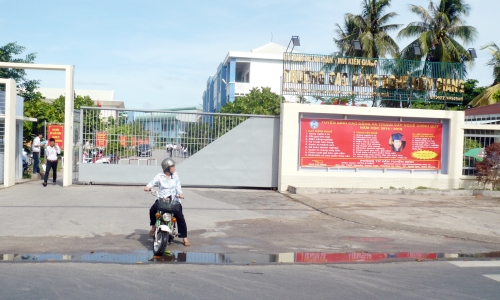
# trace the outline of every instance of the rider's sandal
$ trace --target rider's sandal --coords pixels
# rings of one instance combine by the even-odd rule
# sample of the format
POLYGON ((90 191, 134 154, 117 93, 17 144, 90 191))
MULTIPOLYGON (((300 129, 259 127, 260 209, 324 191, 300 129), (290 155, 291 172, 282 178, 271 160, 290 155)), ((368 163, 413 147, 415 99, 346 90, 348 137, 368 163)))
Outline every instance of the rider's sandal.
POLYGON ((190 245, 190 242, 189 241, 187 242, 183 242, 183 245, 187 247, 191 246, 190 245))
POLYGON ((155 230, 153 229, 151 229, 149 233, 150 238, 151 237, 154 237, 155 235, 155 230))

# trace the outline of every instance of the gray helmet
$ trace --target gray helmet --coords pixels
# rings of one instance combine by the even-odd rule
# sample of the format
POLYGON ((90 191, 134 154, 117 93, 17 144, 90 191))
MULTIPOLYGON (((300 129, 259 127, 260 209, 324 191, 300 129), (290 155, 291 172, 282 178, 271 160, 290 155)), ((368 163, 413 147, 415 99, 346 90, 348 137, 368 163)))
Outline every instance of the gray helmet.
POLYGON ((172 158, 167 158, 162 161, 161 165, 163 172, 166 172, 168 168, 168 171, 170 171, 170 167, 175 166, 176 163, 175 162, 172 158))

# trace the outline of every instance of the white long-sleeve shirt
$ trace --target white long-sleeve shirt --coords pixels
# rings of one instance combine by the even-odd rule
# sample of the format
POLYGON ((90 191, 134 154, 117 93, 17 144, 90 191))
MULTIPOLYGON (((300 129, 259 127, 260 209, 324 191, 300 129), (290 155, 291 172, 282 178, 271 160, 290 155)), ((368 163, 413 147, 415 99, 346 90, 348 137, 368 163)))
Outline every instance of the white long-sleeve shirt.
POLYGON ((55 145, 56 146, 52 147, 50 145, 48 146, 47 146, 45 150, 45 154, 47 158, 47 160, 51 161, 55 161, 58 159, 57 156, 61 152, 59 146, 55 145))
POLYGON ((35 152, 40 152, 40 139, 38 136, 34 138, 33 143, 32 151, 35 152))
POLYGON ((174 201, 181 203, 181 200, 177 196, 184 193, 182 191, 179 177, 178 176, 176 171, 170 179, 163 173, 158 173, 155 177, 151 182, 147 184, 147 187, 151 188, 155 186, 159 186, 159 196, 163 198, 167 198, 167 197, 171 196, 174 201))

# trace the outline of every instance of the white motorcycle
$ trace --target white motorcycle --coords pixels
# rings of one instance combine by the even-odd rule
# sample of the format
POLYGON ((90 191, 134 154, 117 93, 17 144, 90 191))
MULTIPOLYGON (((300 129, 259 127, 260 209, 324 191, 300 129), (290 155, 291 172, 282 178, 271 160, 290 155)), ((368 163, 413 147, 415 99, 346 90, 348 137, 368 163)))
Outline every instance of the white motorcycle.
POLYGON ((174 216, 174 212, 178 210, 180 205, 179 203, 171 199, 171 197, 165 198, 160 198, 158 191, 152 191, 151 194, 155 195, 158 201, 158 210, 155 215, 156 219, 156 224, 155 222, 156 229, 153 244, 153 252, 155 256, 161 256, 165 251, 168 244, 171 243, 174 238, 178 236, 177 220, 174 216))

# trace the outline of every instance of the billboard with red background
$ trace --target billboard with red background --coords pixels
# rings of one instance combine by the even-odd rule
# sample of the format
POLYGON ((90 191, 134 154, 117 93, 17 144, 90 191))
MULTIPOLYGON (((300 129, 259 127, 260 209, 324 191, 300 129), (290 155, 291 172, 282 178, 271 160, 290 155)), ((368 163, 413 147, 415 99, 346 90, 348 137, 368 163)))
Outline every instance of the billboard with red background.
POLYGON ((107 136, 106 132, 97 132, 96 135, 96 147, 103 148, 107 146, 107 136))
POLYGON ((47 140, 49 140, 53 137, 55 139, 55 143, 61 148, 59 149, 64 149, 64 125, 48 125, 47 140))
POLYGON ((438 170, 441 168, 442 123, 374 121, 355 120, 302 118, 300 122, 300 167, 307 167, 369 168, 438 170))

